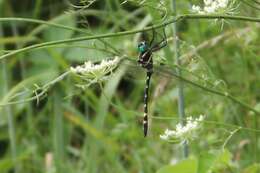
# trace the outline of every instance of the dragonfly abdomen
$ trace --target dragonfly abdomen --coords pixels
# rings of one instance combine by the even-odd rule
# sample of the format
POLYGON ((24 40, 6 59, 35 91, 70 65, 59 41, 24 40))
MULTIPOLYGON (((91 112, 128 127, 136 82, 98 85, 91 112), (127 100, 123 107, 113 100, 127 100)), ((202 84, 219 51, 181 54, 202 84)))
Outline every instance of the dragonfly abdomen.
POLYGON ((144 111, 143 124, 144 132, 144 136, 147 136, 148 128, 148 103, 149 99, 148 101, 149 91, 150 81, 152 73, 152 71, 147 71, 146 80, 145 88, 144 93, 144 111))

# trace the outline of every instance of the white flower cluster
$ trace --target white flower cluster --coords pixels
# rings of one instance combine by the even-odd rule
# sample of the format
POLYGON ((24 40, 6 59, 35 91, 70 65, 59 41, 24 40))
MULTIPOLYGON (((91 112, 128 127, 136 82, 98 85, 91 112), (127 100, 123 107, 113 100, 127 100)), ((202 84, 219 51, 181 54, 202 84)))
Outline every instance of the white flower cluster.
POLYGON ((71 67, 70 70, 72 72, 79 75, 90 78, 91 79, 104 77, 103 76, 110 72, 115 68, 116 68, 119 62, 120 62, 120 58, 116 56, 114 59, 110 60, 102 60, 100 64, 95 64, 90 61, 85 62, 83 65, 80 65, 75 67, 71 67))
POLYGON ((166 129, 163 135, 160 135, 160 138, 164 140, 175 139, 179 139, 184 140, 193 139, 196 133, 196 130, 199 129, 201 124, 200 123, 204 120, 204 116, 202 115, 200 115, 199 118, 197 118, 193 119, 192 117, 188 117, 187 120, 186 125, 181 125, 181 123, 178 123, 176 126, 176 130, 172 130, 166 129))
POLYGON ((228 8, 229 2, 229 0, 204 0, 204 6, 203 8, 199 6, 195 5, 192 6, 192 11, 200 14, 206 14, 217 13, 221 11, 222 10, 226 10, 224 9, 228 8))

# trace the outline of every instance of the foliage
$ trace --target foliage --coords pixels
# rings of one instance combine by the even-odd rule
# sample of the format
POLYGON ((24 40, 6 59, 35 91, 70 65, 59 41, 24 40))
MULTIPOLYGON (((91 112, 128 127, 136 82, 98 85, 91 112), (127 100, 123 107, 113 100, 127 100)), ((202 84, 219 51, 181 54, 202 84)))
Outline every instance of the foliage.
POLYGON ((228 172, 257 173, 260 169, 259 147, 260 77, 259 25, 260 21, 259 5, 256 0, 234 1, 228 4, 228 10, 221 9, 215 14, 193 14, 192 5, 204 6, 202 0, 176 1, 177 12, 172 9, 173 0, 124 0, 112 0, 52 1, 34 0, 13 1, 0 0, 0 149, 0 173, 16 173, 41 172, 51 173, 70 172, 78 173, 111 172, 148 172, 166 173, 171 172, 189 173, 228 172), (136 61, 138 56, 137 47, 142 31, 151 32, 154 28, 160 35, 164 27, 166 32, 168 45, 153 55, 155 71, 150 92, 149 116, 152 121, 148 137, 144 138, 141 124, 143 91, 146 71, 137 65, 136 61), (188 142, 189 158, 182 158, 182 143, 161 140, 160 136, 167 128, 172 129, 181 122, 178 115, 178 84, 182 80, 184 88, 185 113, 187 117, 191 115, 205 115, 198 135, 193 135, 192 140, 188 142), (70 69, 88 61, 92 68, 110 58, 118 56, 122 60, 117 67, 109 68, 98 75, 99 80, 95 79, 89 83, 84 83, 84 76, 71 75, 70 69), (173 23, 177 28, 178 33, 173 33, 173 23), (177 68, 182 71, 181 75, 175 72, 177 68), (180 59, 177 64, 176 53, 180 59), (79 84, 85 86, 79 89, 79 84), (179 45, 175 46, 176 39, 179 45))

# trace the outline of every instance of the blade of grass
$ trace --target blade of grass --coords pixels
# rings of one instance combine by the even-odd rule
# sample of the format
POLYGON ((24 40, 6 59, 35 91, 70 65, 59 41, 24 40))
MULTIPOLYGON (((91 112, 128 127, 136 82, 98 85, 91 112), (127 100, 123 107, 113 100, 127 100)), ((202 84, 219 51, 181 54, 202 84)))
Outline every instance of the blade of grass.
MULTIPOLYGON (((15 125, 14 118, 13 114, 11 110, 11 106, 6 106, 4 110, 4 113, 6 117, 7 115, 8 125, 8 129, 10 145, 11 156, 14 167, 13 168, 15 173, 18 171, 17 164, 15 164, 16 160, 16 154, 17 156, 16 147, 16 142, 15 125)), ((7 64, 6 60, 4 61, 3 61, 1 65, 2 65, 2 72, 3 78, 5 82, 3 85, 3 93, 7 93, 9 89, 9 80, 8 73, 7 64)), ((2 25, 0 25, 0 36, 4 35, 2 29, 2 25)), ((4 48, 4 46, 0 46, 3 48, 4 48)))
POLYGON ((66 165, 64 165, 65 158, 64 157, 65 148, 64 143, 64 127, 62 111, 61 103, 62 101, 60 98, 58 91, 57 90, 54 94, 53 101, 54 106, 53 107, 54 116, 53 123, 53 132, 52 130, 53 136, 53 145, 55 162, 55 166, 57 170, 57 172, 64 172, 65 170, 66 165))

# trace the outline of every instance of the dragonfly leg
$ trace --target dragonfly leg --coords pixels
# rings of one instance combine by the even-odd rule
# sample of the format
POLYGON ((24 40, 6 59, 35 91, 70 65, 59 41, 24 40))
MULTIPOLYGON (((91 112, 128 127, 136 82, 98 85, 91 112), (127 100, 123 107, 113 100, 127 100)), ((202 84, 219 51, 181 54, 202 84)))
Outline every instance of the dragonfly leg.
POLYGON ((155 34, 155 30, 152 26, 152 38, 149 44, 149 46, 153 46, 152 45, 154 41, 155 34))
POLYGON ((162 40, 152 47, 151 49, 153 52, 158 50, 166 46, 167 44, 167 37, 165 31, 165 27, 163 30, 163 37, 161 34, 157 33, 161 36, 162 36, 162 40))

